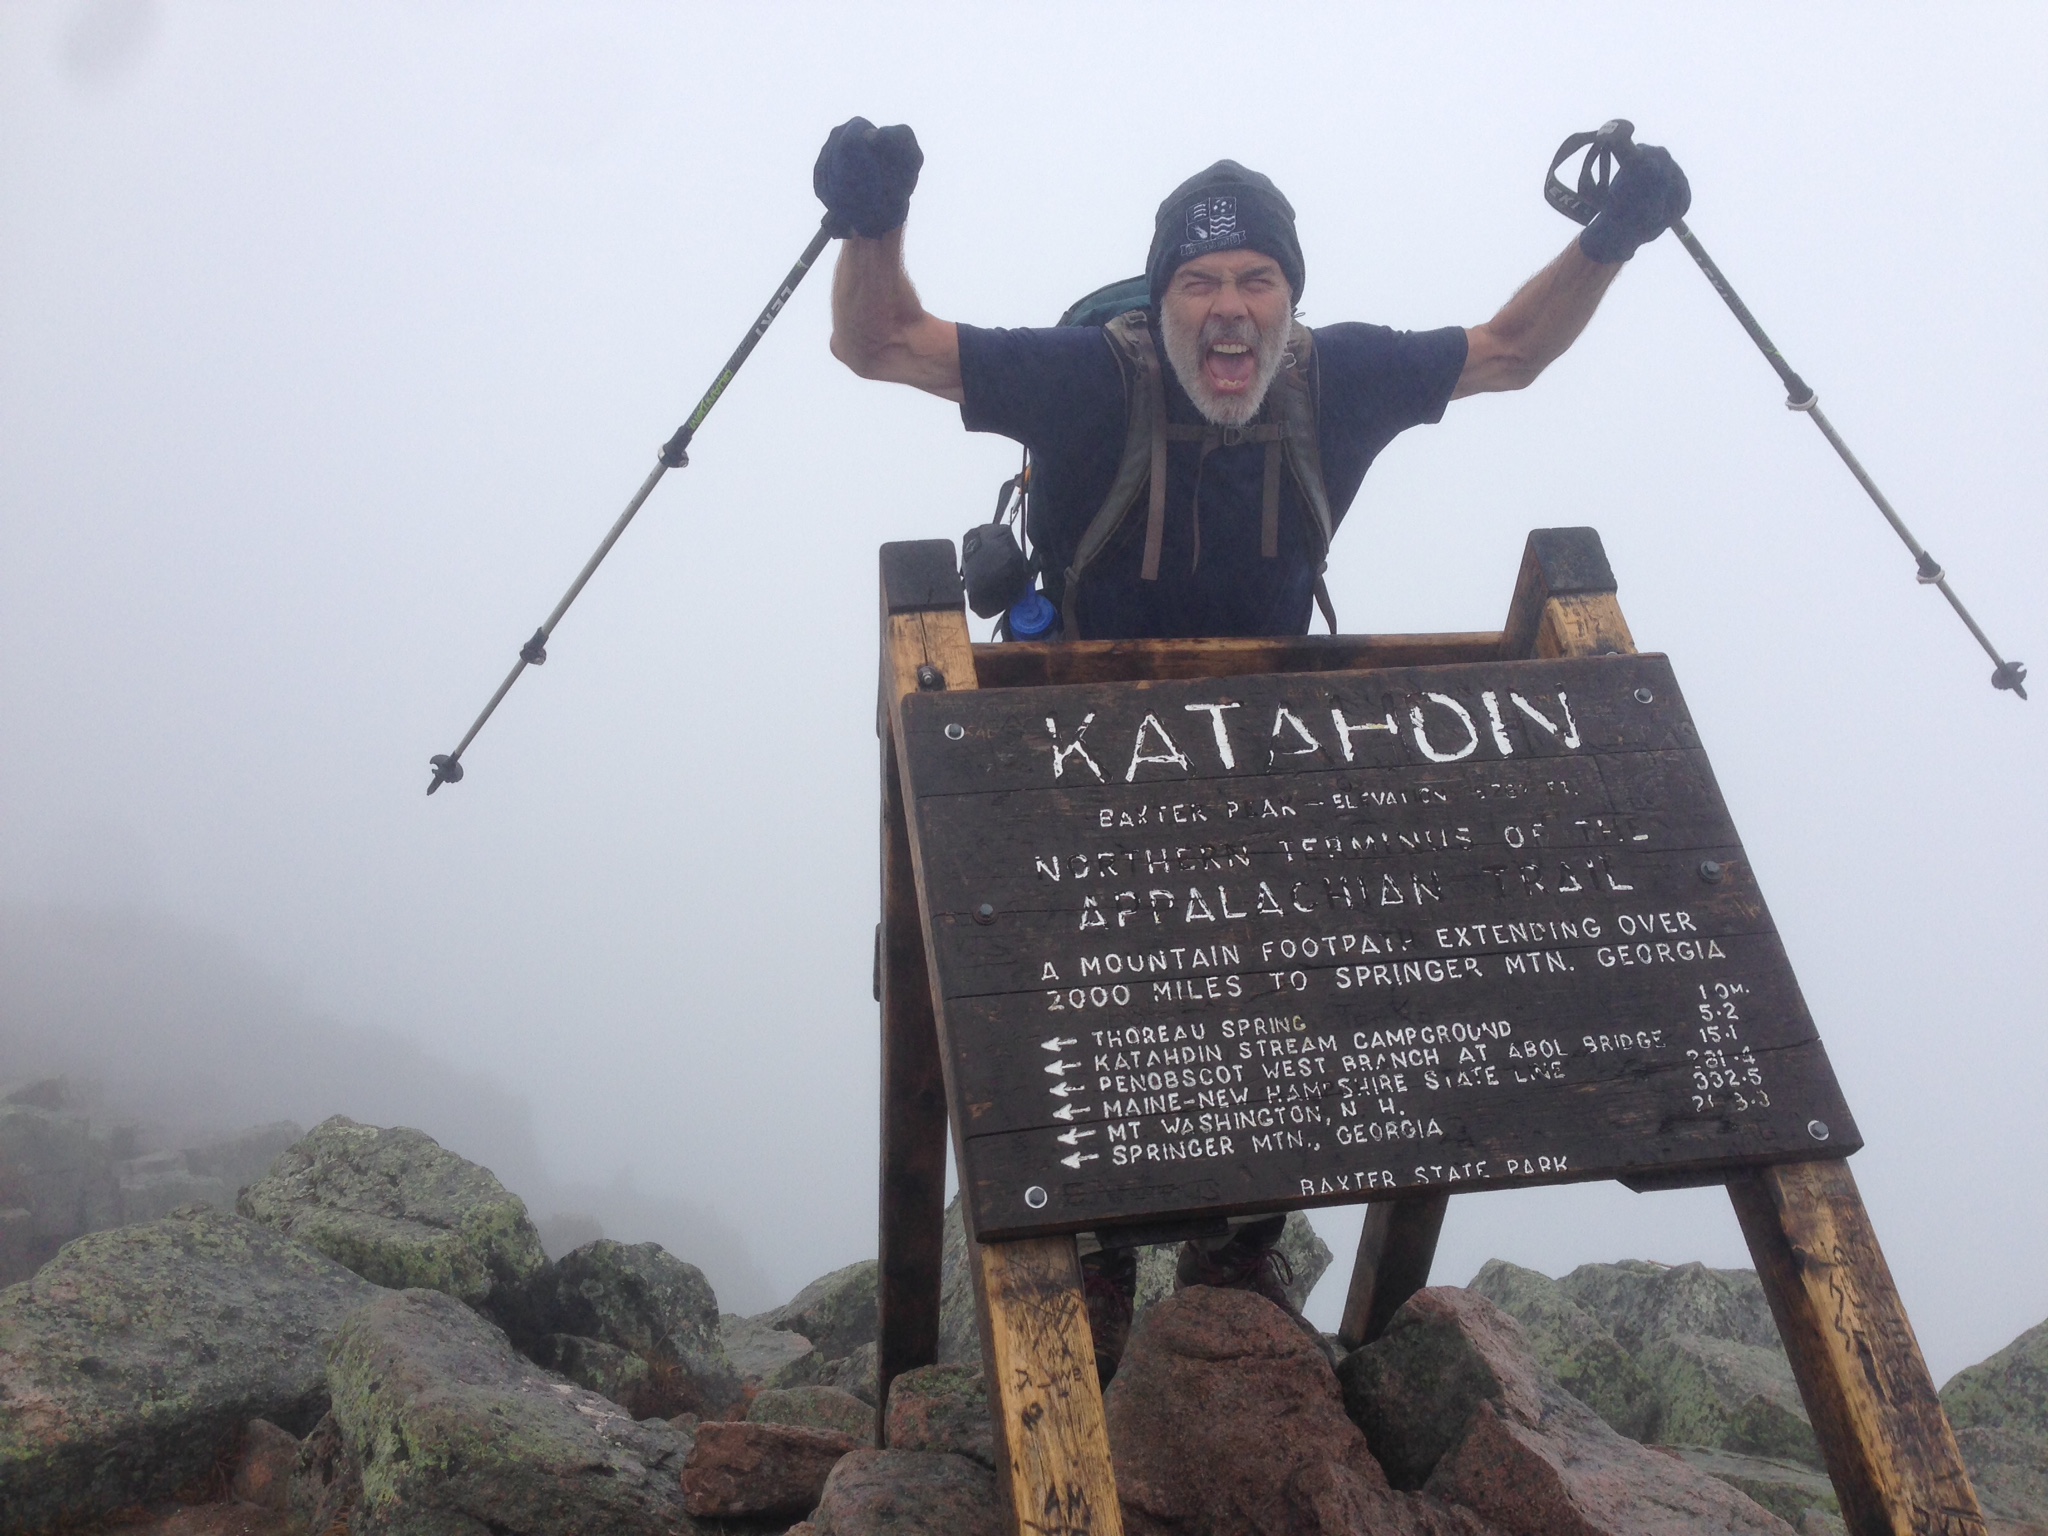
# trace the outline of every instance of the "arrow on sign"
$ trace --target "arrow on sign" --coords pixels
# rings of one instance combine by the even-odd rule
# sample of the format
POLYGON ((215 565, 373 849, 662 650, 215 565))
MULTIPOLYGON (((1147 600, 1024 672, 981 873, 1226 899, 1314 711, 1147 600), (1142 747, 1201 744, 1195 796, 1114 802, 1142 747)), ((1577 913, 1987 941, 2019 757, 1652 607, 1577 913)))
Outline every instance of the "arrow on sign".
POLYGON ((1044 1070, 1047 1074, 1063 1076, 1071 1069, 1078 1069, 1083 1065, 1079 1062, 1056 1061, 1047 1065, 1044 1070))
POLYGON ((1099 1160, 1099 1154, 1077 1153, 1058 1159, 1062 1164, 1078 1171, 1083 1162, 1093 1160, 1099 1160))
POLYGON ((1058 1134, 1055 1139, 1071 1147, 1078 1146, 1082 1138, 1091 1137, 1098 1133, 1093 1129, 1071 1128, 1058 1134))
POLYGON ((1061 1082, 1050 1087, 1048 1092, 1057 1096, 1066 1097, 1076 1093, 1086 1091, 1082 1087, 1061 1082))
MULTIPOLYGON (((1054 1117, 1070 1123, 1076 1116, 1092 1113, 1092 1109, 1085 1106, 1077 1107, 1064 1103, 1053 1112, 1054 1117)), ((1056 1093, 1069 1092, 1068 1086, 1063 1084, 1051 1091, 1056 1093)))
POLYGON ((1056 1037, 1041 1043, 1041 1049, 1056 1053, 1064 1048, 1078 1043, 1077 1039, 1064 1039, 1056 1037))

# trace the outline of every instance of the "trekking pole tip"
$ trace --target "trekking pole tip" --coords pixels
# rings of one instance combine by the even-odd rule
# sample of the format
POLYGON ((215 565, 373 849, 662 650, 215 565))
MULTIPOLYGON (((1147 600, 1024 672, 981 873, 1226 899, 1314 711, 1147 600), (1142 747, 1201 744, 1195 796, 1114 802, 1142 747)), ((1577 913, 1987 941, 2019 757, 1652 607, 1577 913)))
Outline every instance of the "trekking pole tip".
POLYGON ((433 769, 433 776, 426 792, 431 797, 442 784, 460 782, 465 774, 462 765, 455 757, 445 754, 438 754, 430 758, 430 765, 433 769))
POLYGON ((2018 661, 1999 662, 1991 677, 1992 684, 1995 688, 2014 692, 2020 699, 2025 700, 2029 697, 2024 684, 2027 671, 2026 666, 2018 661))

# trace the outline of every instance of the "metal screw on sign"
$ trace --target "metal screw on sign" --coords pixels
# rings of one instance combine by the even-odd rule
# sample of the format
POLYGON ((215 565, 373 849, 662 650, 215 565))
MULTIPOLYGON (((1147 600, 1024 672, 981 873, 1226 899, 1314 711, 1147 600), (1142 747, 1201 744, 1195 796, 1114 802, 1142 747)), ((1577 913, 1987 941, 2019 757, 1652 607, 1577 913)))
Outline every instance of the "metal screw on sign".
POLYGON ((984 902, 977 906, 973 913, 973 921, 979 925, 987 926, 995 923, 997 915, 996 909, 990 904, 984 902))
POLYGON ((1709 859, 1702 862, 1699 867, 1699 874, 1703 881, 1710 883, 1718 883, 1724 878, 1724 866, 1718 861, 1709 859))
POLYGON ((1046 1190, 1041 1186, 1029 1186, 1024 1193, 1024 1200, 1028 1207, 1035 1210, 1043 1208, 1047 1203, 1049 1198, 1046 1190))
POLYGON ((944 734, 947 739, 954 741, 963 740, 965 733, 963 727, 957 723, 952 723, 944 726, 944 734))
POLYGON ((1807 1129, 1810 1136, 1817 1141, 1825 1141, 1829 1138, 1830 1132, 1829 1127, 1823 1122, 1819 1120, 1812 1120, 1808 1122, 1807 1129))
POLYGON ((1634 690, 1633 697, 1640 704, 1648 705, 1654 701, 1654 695, 1648 687, 1640 687, 1634 690))
POLYGON ((944 675, 933 665, 927 663, 918 665, 915 675, 918 686, 921 691, 944 691, 947 685, 944 675))

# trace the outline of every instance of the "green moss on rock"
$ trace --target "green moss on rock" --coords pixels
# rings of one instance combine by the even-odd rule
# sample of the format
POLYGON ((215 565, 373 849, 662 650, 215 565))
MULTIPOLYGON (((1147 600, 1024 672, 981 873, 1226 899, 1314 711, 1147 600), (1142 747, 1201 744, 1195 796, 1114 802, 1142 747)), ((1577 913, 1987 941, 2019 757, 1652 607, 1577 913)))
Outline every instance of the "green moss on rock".
POLYGON ((439 1290, 510 1324, 525 1306, 526 1290, 547 1261, 525 1206, 486 1169, 458 1157, 418 1130, 367 1126, 336 1115, 280 1155, 266 1175, 241 1193, 236 1206, 241 1214, 295 1238, 382 1287, 439 1290))
POLYGON ((419 1289, 381 1294, 349 1318, 335 1341, 329 1373, 335 1420, 361 1470, 362 1498, 352 1529, 360 1536, 517 1531, 526 1536, 559 1536, 600 1531, 627 1536, 672 1536, 694 1529, 683 1512, 679 1476, 690 1438, 660 1420, 637 1422, 611 1401, 547 1374, 516 1353, 502 1332, 445 1293, 419 1289))
POLYGON ((0 1531, 33 1531, 62 1519, 74 1521, 165 1495, 203 1473, 250 1417, 262 1417, 297 1433, 308 1431, 326 1406, 324 1352, 347 1312, 378 1292, 347 1269, 245 1218, 195 1207, 159 1221, 96 1233, 71 1242, 32 1279, 0 1292, 0 1531))

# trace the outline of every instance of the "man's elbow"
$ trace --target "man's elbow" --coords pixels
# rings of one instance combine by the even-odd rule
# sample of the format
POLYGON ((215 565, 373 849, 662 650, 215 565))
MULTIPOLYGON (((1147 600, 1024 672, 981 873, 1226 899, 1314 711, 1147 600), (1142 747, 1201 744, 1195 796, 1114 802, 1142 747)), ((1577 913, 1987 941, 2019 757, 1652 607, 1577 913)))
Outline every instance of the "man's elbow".
POLYGON ((873 349, 861 345, 858 339, 846 332, 835 328, 829 338, 829 347, 833 356, 857 376, 867 380, 875 377, 876 358, 873 349))

